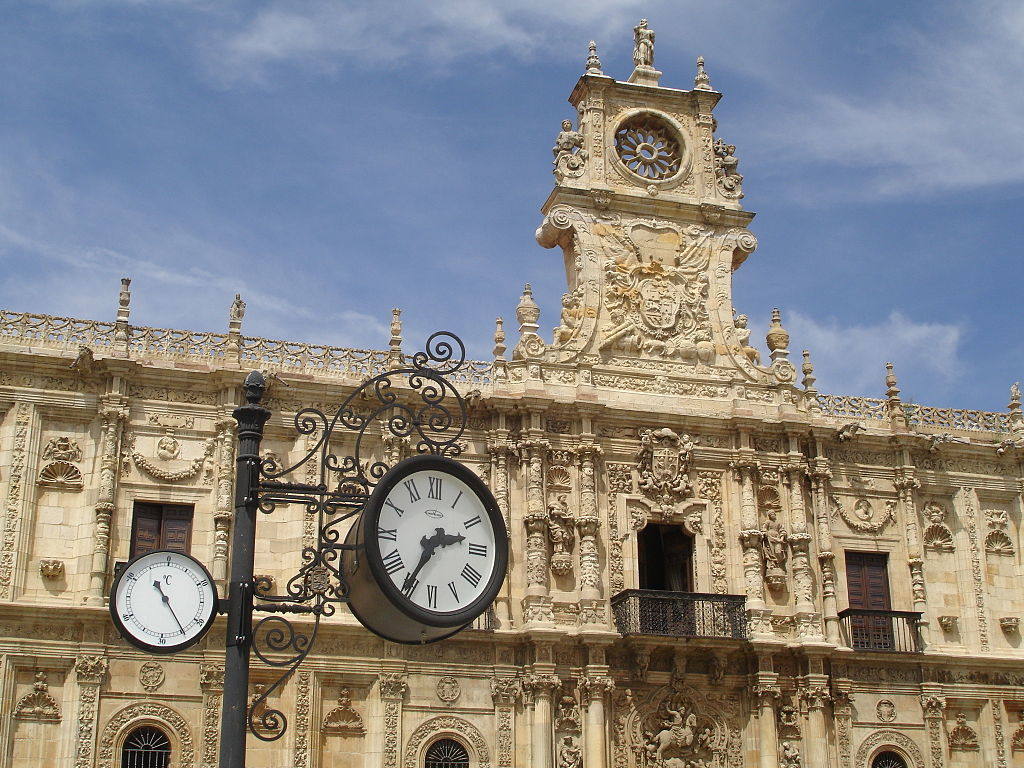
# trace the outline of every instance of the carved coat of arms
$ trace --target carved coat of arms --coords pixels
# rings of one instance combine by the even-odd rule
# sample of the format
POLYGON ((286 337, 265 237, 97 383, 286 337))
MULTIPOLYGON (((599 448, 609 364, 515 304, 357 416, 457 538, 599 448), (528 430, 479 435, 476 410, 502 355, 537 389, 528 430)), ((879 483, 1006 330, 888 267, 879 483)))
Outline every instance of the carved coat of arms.
POLYGON ((640 490, 651 499, 659 502, 664 506, 668 506, 687 497, 692 494, 692 487, 689 483, 687 475, 692 454, 696 441, 687 434, 678 435, 670 428, 644 429, 639 432, 640 446, 637 456, 640 490))

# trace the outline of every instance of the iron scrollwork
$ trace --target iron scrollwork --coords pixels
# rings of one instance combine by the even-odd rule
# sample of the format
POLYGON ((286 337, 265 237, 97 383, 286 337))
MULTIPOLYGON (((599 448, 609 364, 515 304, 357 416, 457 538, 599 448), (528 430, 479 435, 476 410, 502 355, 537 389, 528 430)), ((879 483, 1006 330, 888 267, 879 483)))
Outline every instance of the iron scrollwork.
POLYGON ((298 461, 286 467, 272 456, 259 460, 257 498, 259 511, 269 514, 279 505, 298 504, 317 519, 315 545, 302 548, 300 570, 286 582, 282 595, 268 595, 270 581, 256 577, 254 610, 272 614, 257 621, 252 631, 253 651, 264 664, 284 671, 248 704, 249 731, 264 742, 279 739, 287 730, 287 718, 282 711, 268 707, 269 697, 285 683, 314 646, 321 618, 335 614, 338 604, 347 602, 348 586, 342 564, 342 552, 356 547, 345 543, 341 524, 360 514, 374 487, 391 468, 383 456, 374 455, 367 439, 386 435, 409 442, 415 452, 456 458, 462 451, 460 439, 466 428, 467 404, 451 381, 465 363, 465 346, 453 333, 442 331, 430 335, 423 350, 414 354, 406 365, 369 378, 353 391, 331 416, 316 407, 303 408, 294 415, 294 426, 298 436, 316 442, 298 461), (289 482, 284 478, 313 461, 317 462, 318 483, 289 482), (299 628, 281 614, 304 614, 312 617, 312 628, 299 628))

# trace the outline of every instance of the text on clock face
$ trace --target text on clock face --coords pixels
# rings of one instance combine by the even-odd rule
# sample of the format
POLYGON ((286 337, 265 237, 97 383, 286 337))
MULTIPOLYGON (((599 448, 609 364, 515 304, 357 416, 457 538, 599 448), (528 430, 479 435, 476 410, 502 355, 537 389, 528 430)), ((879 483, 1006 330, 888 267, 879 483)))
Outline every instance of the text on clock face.
POLYGON ((381 507, 376 533, 383 569, 392 582, 411 602, 430 611, 449 612, 463 609, 478 598, 486 587, 495 566, 495 535, 488 513, 476 494, 464 482, 450 474, 433 470, 423 470, 409 475, 392 488, 381 507))

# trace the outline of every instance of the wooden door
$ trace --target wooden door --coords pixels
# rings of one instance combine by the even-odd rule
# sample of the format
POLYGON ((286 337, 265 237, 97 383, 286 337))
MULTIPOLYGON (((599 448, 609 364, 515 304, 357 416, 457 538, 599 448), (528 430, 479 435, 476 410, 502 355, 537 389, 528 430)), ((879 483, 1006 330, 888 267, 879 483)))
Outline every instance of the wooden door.
POLYGON ((851 617, 851 640, 854 648, 889 650, 894 649, 894 635, 891 616, 881 613, 868 613, 866 611, 891 612, 890 590, 887 574, 887 554, 878 553, 846 552, 846 570, 850 609, 861 609, 866 612, 851 617))

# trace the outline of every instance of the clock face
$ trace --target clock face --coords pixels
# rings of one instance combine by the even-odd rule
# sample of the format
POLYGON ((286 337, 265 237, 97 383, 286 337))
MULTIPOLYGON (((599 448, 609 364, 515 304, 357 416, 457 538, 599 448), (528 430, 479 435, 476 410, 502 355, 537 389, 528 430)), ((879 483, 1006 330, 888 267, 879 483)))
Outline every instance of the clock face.
POLYGON ((483 612, 493 599, 504 578, 507 561, 507 539, 501 515, 489 491, 474 473, 456 462, 435 456, 410 458, 384 479, 368 506, 365 535, 371 567, 386 596, 408 615, 436 625, 462 625, 483 612))
POLYGON ((131 560, 115 580, 111 590, 110 609, 113 620, 120 634, 135 646, 153 653, 169 653, 182 650, 198 642, 213 623, 217 606, 217 594, 211 576, 202 564, 186 554, 169 551, 154 551, 139 556, 131 560))

